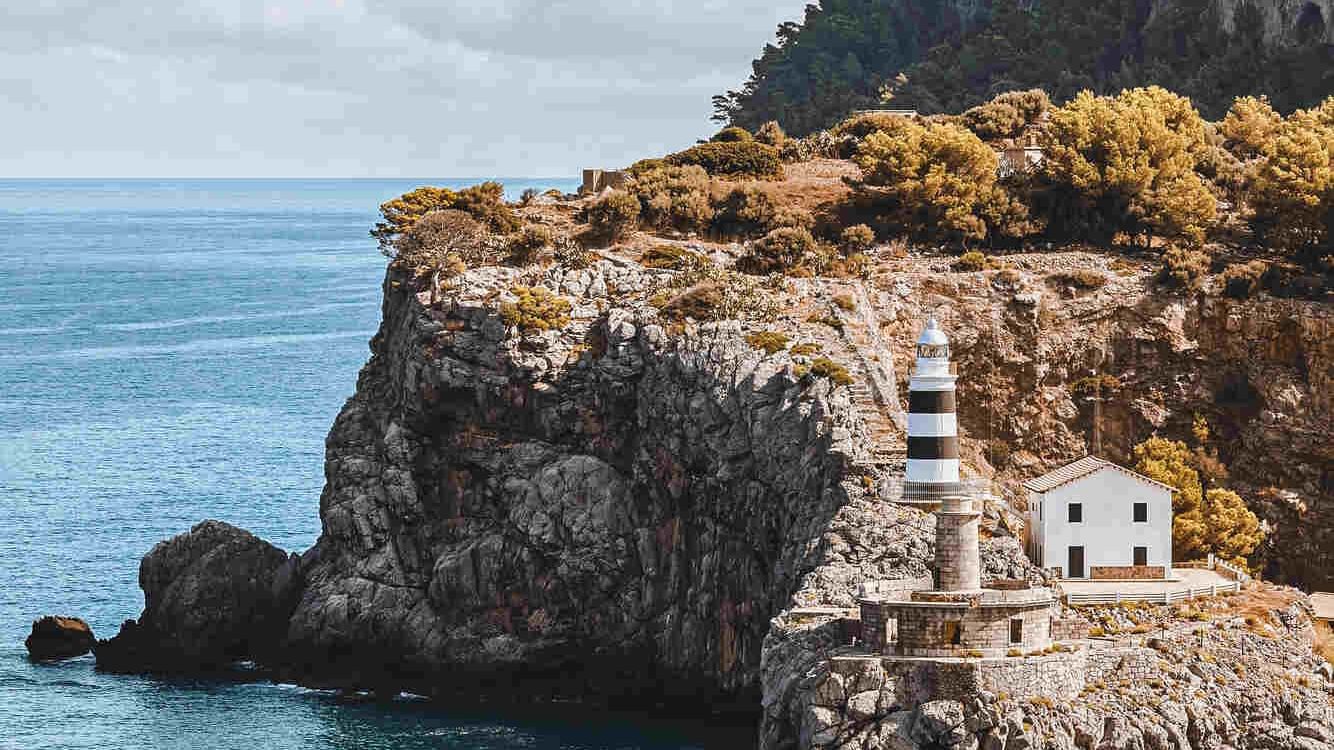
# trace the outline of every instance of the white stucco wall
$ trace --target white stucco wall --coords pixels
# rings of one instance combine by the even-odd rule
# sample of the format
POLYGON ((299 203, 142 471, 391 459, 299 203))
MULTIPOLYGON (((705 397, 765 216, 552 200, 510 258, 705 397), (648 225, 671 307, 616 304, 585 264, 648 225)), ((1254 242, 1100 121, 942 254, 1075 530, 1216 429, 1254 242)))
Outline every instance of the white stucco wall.
POLYGON ((1060 567, 1067 575, 1068 547, 1084 546, 1085 578, 1093 566, 1128 566, 1133 564, 1133 547, 1147 547, 1147 566, 1165 566, 1170 575, 1172 556, 1172 507, 1170 491, 1111 467, 1104 467, 1086 476, 1056 488, 1044 494, 1029 493, 1030 557, 1043 567, 1060 567), (1072 524, 1068 522, 1068 505, 1073 502, 1083 503, 1083 522, 1072 524), (1148 520, 1144 523, 1133 522, 1133 505, 1136 501, 1148 503, 1148 520))

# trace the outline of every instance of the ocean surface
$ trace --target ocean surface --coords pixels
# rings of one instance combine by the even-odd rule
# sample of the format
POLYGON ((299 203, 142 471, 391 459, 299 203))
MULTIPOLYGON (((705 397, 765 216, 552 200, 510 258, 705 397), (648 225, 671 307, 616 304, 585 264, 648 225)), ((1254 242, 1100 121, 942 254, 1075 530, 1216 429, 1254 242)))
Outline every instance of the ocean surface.
MULTIPOLYGON (((622 716, 566 712, 521 717, 451 710, 407 697, 388 704, 348 704, 324 692, 262 682, 165 679, 97 674, 91 656, 48 666, 29 663, 22 643, 34 618, 47 613, 83 617, 103 639, 143 608, 137 577, 139 559, 156 543, 210 517, 239 525, 291 552, 307 549, 317 539, 324 438, 343 401, 350 396, 377 324, 384 260, 367 234, 380 202, 422 184, 463 186, 475 180, 232 180, 158 181, 0 181, 0 748, 195 748, 253 750, 297 748, 675 748, 698 742, 675 727, 622 716)), ((575 181, 507 180, 512 195, 527 187, 574 189, 575 181)))

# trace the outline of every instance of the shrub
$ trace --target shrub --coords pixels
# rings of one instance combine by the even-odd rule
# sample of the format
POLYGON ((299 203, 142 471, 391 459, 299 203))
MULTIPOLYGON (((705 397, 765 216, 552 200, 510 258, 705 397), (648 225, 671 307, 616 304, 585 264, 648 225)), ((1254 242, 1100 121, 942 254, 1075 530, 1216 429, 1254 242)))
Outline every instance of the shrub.
POLYGON ((1021 649, 1013 648, 1008 649, 1006 653, 1007 657, 1020 657, 1024 655, 1021 649))
POLYGON ((1252 179, 1251 206, 1254 212, 1253 227, 1266 242, 1293 252, 1329 247, 1334 229, 1334 97, 1330 97, 1317 109, 1296 111, 1281 123, 1275 136, 1261 146, 1262 159, 1258 161, 1252 179))
POLYGON ((648 268, 677 269, 682 265, 684 259, 690 252, 678 246, 665 244, 658 244, 650 247, 641 254, 640 263, 648 268))
POLYGON ((875 212, 880 222, 916 238, 962 241, 984 239, 992 235, 1017 235, 1025 232, 1026 209, 997 182, 998 157, 995 152, 971 132, 959 126, 939 124, 923 126, 909 122, 895 133, 874 132, 860 144, 855 159, 866 177, 855 198, 875 212))
POLYGON ((395 240, 402 235, 424 216, 434 211, 442 211, 453 207, 458 194, 451 189, 426 186, 415 189, 380 205, 381 221, 377 223, 370 233, 379 243, 382 252, 387 256, 393 256, 395 252, 395 240))
POLYGON ((789 342, 789 337, 780 332, 768 331, 750 333, 746 337, 746 341, 752 348, 763 351, 769 355, 785 350, 789 342))
POLYGON ((773 191, 763 186, 753 185, 741 185, 729 191, 718 205, 713 224, 714 229, 725 236, 737 236, 746 237, 764 233, 772 229, 779 207, 773 191))
POLYGON ((808 356, 820 353, 822 350, 820 345, 813 343, 803 343, 795 345, 790 349, 789 353, 794 356, 808 356))
POLYGON ((541 251, 554 245, 555 241, 555 234, 548 226, 530 224, 524 226, 522 230, 509 238, 508 244, 511 261, 520 265, 527 265, 536 260, 541 251))
POLYGON ((598 200, 586 209, 586 219, 596 233, 613 240, 622 238, 633 232, 637 225, 641 207, 640 201, 632 194, 614 189, 598 200))
POLYGON ((856 224, 843 229, 840 235, 840 250, 847 256, 866 253, 875 245, 875 232, 868 226, 864 224, 856 224))
POLYGON ((786 144, 788 137, 777 121, 771 120, 762 124, 755 134, 755 140, 781 150, 786 144))
POLYGON ((626 171, 633 177, 637 177, 647 172, 665 168, 671 166, 664 158, 647 158, 636 162, 629 167, 626 171))
POLYGON ((1183 239, 1199 245, 1216 219, 1216 201, 1195 168, 1210 146, 1203 121, 1188 100, 1156 87, 1129 89, 1114 97, 1100 97, 1086 91, 1052 112, 1043 133, 1044 158, 1038 170, 1039 198, 1056 234, 1110 241, 1118 231, 1137 236, 1183 239))
POLYGON ((961 117, 962 124, 984 140, 994 140, 1015 138, 1036 122, 1050 108, 1050 100, 1046 93, 1038 88, 1026 91, 1017 91, 1000 94, 989 102, 966 110, 961 117))
POLYGON ((464 253, 474 258, 473 248, 480 245, 485 230, 466 213, 454 210, 442 210, 429 213, 415 221, 406 231, 395 239, 389 247, 395 265, 401 268, 423 270, 436 268, 448 255, 455 254, 462 260, 464 253))
POLYGON ((639 201, 642 208, 642 218, 648 225, 658 229, 674 228, 685 231, 693 231, 706 227, 713 218, 713 210, 709 200, 709 178, 705 170, 697 166, 666 166, 645 171, 635 176, 629 188, 639 201))
POLYGON ((1169 285, 1188 290, 1198 290, 1207 276, 1210 266, 1210 257, 1204 252, 1172 246, 1163 254, 1163 264, 1159 272, 1159 281, 1169 285))
POLYGON ((712 282, 704 282, 688 289, 668 301, 661 307, 661 311, 665 316, 678 320, 689 318, 699 321, 709 321, 722 319, 722 308, 724 300, 723 288, 720 284, 712 282))
POLYGON ((516 327, 523 331, 543 331, 561 328, 569 324, 569 316, 572 306, 569 301, 554 294, 544 287, 515 286, 511 291, 517 298, 516 302, 503 303, 499 313, 507 326, 516 327))
MULTIPOLYGON (((791 162, 802 162, 817 158, 838 158, 843 150, 845 141, 855 141, 850 137, 835 136, 829 131, 823 130, 811 134, 803 138, 788 138, 781 148, 781 156, 784 161, 791 162)), ((851 143, 847 148, 852 149, 851 143)))
POLYGON ((1122 383, 1116 376, 1105 374, 1100 374, 1081 378, 1071 383, 1069 387, 1072 393, 1079 396, 1096 396, 1100 393, 1105 396, 1118 392, 1122 388, 1122 383))
POLYGON ((1250 297, 1260 289, 1262 280, 1269 267, 1265 261, 1259 260, 1254 260, 1246 263, 1228 266, 1221 274, 1224 290, 1227 296, 1239 299, 1250 297))
POLYGON ((880 132, 892 134, 898 133, 905 128, 915 125, 912 118, 903 116, 884 113, 867 113, 849 118, 841 122, 831 129, 830 134, 836 138, 848 136, 859 140, 864 139, 873 133, 880 132))
POLYGON ((855 303, 851 295, 845 293, 836 295, 832 299, 834 305, 843 310, 848 312, 853 311, 856 307, 855 303))
POLYGON ((996 267, 998 263, 995 259, 991 258, 979 251, 974 250, 963 253, 953 264, 955 270, 963 272, 973 272, 991 269, 996 267))
POLYGON ((752 134, 743 128, 734 126, 730 126, 721 130, 710 139, 713 142, 746 142, 754 140, 752 134))
POLYGON ((563 233, 556 236, 553 243, 554 249, 554 256, 557 262, 566 267, 578 269, 588 267, 592 262, 595 256, 590 252, 575 238, 563 233))
POLYGON ((507 234, 518 230, 522 223, 511 207, 503 201, 504 188, 502 184, 492 181, 488 181, 460 190, 457 195, 453 207, 466 212, 496 233, 507 234))
POLYGON ((1284 119, 1270 105, 1267 97, 1244 96, 1236 98, 1219 126, 1219 133, 1224 139, 1224 147, 1231 153, 1241 158, 1253 158, 1260 155, 1282 127, 1284 119))
POLYGON ((1049 279, 1059 284, 1063 284, 1086 290, 1097 289, 1106 285, 1107 279, 1105 274, 1097 270, 1084 268, 1080 269, 1058 271, 1048 275, 1049 279))
POLYGON ((799 228, 780 228, 771 231, 760 240, 752 244, 750 255, 741 259, 742 270, 752 273, 765 273, 789 271, 798 268, 815 252, 817 244, 814 238, 808 230, 799 228))
POLYGON ((837 386, 847 386, 853 383, 853 379, 844 366, 826 357, 817 357, 811 361, 809 373, 813 376, 827 378, 837 386))
POLYGON ((697 165, 703 168, 710 175, 727 179, 782 180, 783 170, 777 149, 754 141, 740 142, 712 142, 701 144, 666 157, 668 163, 677 166, 697 165))
POLYGON ((790 228, 810 230, 815 226, 815 216, 808 210, 802 207, 789 205, 780 207, 774 214, 767 228, 771 230, 785 228, 790 228))
POLYGON ((529 187, 522 191, 519 202, 523 206, 529 206, 540 194, 536 188, 529 187))

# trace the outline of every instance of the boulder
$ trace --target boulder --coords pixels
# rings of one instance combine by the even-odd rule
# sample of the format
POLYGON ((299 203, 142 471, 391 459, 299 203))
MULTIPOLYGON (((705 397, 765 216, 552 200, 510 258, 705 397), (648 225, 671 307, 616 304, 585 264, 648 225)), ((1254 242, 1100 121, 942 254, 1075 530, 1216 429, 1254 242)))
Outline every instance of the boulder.
POLYGON ((89 652, 95 644, 95 638, 91 629, 82 619, 64 616, 45 616, 33 622, 31 633, 24 642, 31 659, 43 661, 64 659, 80 656, 89 652))
POLYGON ((222 667, 239 660, 257 659, 276 648, 299 590, 299 559, 242 529, 217 521, 204 521, 183 534, 155 546, 141 561, 139 577, 145 596, 145 608, 138 621, 127 621, 113 639, 98 641, 94 648, 99 668, 111 671, 189 671, 222 667))

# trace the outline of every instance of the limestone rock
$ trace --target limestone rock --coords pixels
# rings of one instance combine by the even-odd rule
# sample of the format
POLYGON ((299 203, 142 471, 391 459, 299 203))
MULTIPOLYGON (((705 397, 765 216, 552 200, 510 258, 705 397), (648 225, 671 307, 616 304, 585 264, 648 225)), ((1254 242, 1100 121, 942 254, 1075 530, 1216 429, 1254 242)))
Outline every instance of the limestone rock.
POLYGON ((57 616, 45 616, 33 622, 31 633, 25 640, 25 646, 31 659, 43 661, 64 659, 75 657, 88 653, 95 643, 95 637, 89 626, 81 619, 75 617, 57 616))
POLYGON ((139 579, 145 595, 145 609, 138 621, 127 621, 118 635, 95 645, 99 668, 115 671, 176 671, 221 666, 233 661, 270 655, 277 647, 296 586, 294 578, 296 562, 281 550, 243 530, 219 521, 204 521, 183 534, 155 546, 141 562, 139 579))

